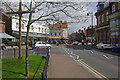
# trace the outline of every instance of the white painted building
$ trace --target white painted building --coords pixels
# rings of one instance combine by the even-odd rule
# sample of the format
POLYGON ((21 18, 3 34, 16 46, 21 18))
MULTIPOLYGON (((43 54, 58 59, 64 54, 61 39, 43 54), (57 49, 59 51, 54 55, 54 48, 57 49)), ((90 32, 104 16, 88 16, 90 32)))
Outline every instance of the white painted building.
MULTIPOLYGON (((29 33, 29 37, 33 39, 33 40, 36 39, 41 38, 45 38, 49 37, 49 33, 50 31, 49 27, 45 24, 44 23, 34 22, 35 23, 31 24, 29 33)), ((17 39, 19 35, 19 17, 12 16, 12 35, 14 35, 17 39)), ((22 23, 21 21, 22 28, 21 26, 22 36, 22 41, 25 41, 26 31, 27 33, 27 26, 26 28, 28 21, 28 19, 24 18, 22 18, 22 23)))

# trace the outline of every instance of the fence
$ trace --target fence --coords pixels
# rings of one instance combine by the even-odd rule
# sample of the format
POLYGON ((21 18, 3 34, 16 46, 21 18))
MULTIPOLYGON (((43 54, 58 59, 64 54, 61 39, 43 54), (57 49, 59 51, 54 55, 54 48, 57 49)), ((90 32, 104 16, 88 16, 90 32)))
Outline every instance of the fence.
POLYGON ((43 72, 41 72, 41 80, 47 80, 47 76, 48 66, 50 55, 50 49, 47 49, 48 52, 47 53, 45 64, 43 70, 43 72))
MULTIPOLYGON (((2 54, 1 55, 3 59, 6 58, 18 57, 19 55, 19 49, 17 48, 9 48, 11 49, 2 50, 2 54)), ((48 52, 47 49, 43 48, 37 48, 35 49, 29 49, 29 55, 33 55, 42 56, 46 56, 48 52)), ((26 54, 26 49, 24 48, 22 48, 21 52, 22 50, 22 56, 25 56, 26 54)))

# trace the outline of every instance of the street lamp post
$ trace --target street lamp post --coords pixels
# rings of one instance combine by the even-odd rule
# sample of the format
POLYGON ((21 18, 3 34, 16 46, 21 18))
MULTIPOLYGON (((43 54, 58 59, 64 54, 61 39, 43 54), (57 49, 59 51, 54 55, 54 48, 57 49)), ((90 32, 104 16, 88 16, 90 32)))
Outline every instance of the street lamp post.
POLYGON ((91 20, 92 32, 91 37, 92 35, 92 47, 93 45, 93 12, 91 12, 87 13, 87 15, 88 17, 90 13, 91 15, 91 20))

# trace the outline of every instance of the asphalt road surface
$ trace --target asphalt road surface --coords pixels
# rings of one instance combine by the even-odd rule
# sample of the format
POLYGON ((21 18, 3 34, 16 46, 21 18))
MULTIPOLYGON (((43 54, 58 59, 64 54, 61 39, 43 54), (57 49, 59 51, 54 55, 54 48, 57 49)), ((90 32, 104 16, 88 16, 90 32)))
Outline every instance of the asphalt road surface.
POLYGON ((118 59, 120 55, 118 54, 120 53, 113 52, 110 50, 98 50, 90 46, 79 46, 67 45, 65 49, 66 51, 67 49, 67 52, 74 54, 79 56, 79 59, 91 67, 98 72, 103 76, 107 78, 118 78, 118 67, 119 69, 118 65, 119 59, 118 59))

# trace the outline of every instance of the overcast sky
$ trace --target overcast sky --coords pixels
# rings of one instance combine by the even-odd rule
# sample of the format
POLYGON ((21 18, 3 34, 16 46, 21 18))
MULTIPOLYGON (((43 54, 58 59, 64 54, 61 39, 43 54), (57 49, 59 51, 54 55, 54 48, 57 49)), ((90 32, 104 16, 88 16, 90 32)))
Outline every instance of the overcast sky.
MULTIPOLYGON (((68 31, 70 35, 71 33, 77 32, 79 29, 83 29, 86 28, 91 25, 91 18, 92 18, 91 15, 90 16, 87 16, 87 14, 88 12, 93 12, 93 15, 94 15, 94 13, 97 11, 96 5, 97 5, 97 2, 89 2, 89 5, 83 9, 88 9, 88 10, 85 10, 85 12, 81 12, 82 10, 75 13, 73 13, 77 15, 77 13, 80 13, 80 14, 82 13, 84 17, 84 15, 87 17, 88 20, 87 22, 80 22, 80 23, 68 24, 68 31)), ((62 19, 63 16, 61 16, 61 19, 62 21, 65 21, 65 20, 68 21, 70 19, 66 17, 64 19, 62 19)), ((96 17, 94 16, 93 24, 96 25, 96 17)), ((18 2, 19 0, 16 0, 18 2)), ((22 0, 23 2, 24 0, 22 0)), ((87 1, 86 3, 88 3, 87 1)), ((70 13, 72 13, 71 11, 70 13)), ((82 1, 82 0, 79 1, 82 1)), ((71 10, 71 9, 68 9, 71 10)), ((59 15, 60 16, 61 14, 59 15)), ((82 19, 81 17, 80 17, 82 19)), ((14 0, 15 1, 15 0, 14 0)), ((27 1, 27 0, 26 0, 27 1)), ((29 0, 28 0, 29 1, 29 0)), ((27 15, 26 15, 27 16, 27 15)))
MULTIPOLYGON (((87 26, 91 25, 91 15, 89 15, 88 18, 88 22, 85 22, 77 24, 69 24, 68 26, 68 30, 69 34, 73 33, 79 30, 79 29, 83 29, 89 27, 87 26)), ((96 25, 96 21, 95 12, 97 11, 96 4, 97 6, 97 2, 91 2, 88 7, 89 7, 89 11, 87 12, 93 12, 94 17, 93 24, 94 25, 96 25)), ((87 17, 87 13, 86 11, 86 15, 87 17)))

